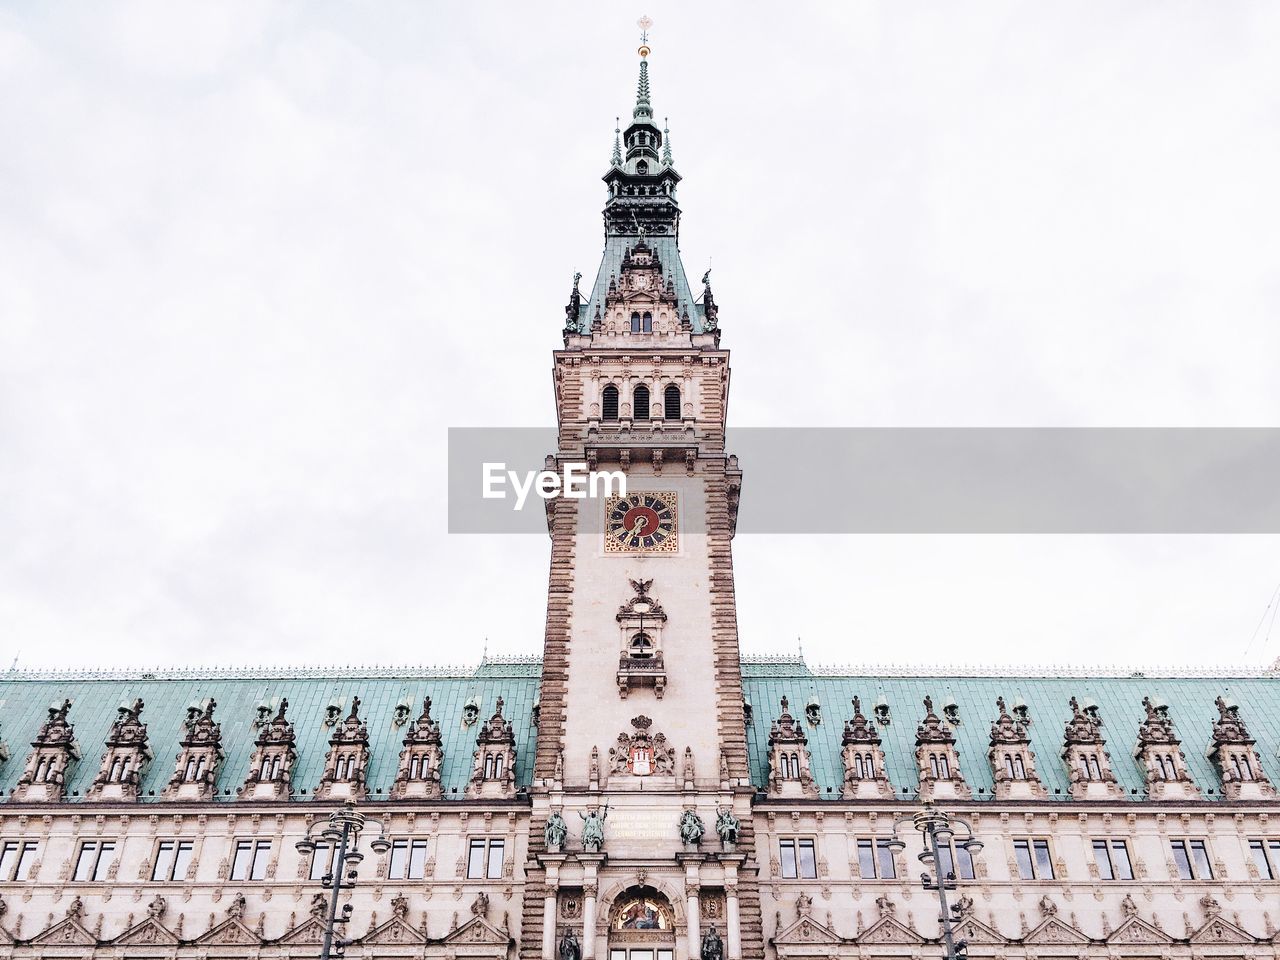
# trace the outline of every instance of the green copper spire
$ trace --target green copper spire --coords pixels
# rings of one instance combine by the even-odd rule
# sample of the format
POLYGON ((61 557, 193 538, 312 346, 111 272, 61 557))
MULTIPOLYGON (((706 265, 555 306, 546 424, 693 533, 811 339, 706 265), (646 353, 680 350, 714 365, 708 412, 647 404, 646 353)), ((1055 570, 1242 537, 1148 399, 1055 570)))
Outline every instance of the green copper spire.
POLYGON ((651 120, 653 115, 650 100, 650 90, 647 66, 647 59, 641 58, 636 104, 633 113, 633 120, 638 122, 651 120))
POLYGON ((620 118, 615 118, 615 139, 611 161, 613 167, 621 167, 623 162, 621 149, 620 126, 620 118))
POLYGON ((663 151, 662 160, 664 165, 669 167, 673 165, 672 153, 669 132, 667 126, 667 118, 664 118, 663 137, 663 151))

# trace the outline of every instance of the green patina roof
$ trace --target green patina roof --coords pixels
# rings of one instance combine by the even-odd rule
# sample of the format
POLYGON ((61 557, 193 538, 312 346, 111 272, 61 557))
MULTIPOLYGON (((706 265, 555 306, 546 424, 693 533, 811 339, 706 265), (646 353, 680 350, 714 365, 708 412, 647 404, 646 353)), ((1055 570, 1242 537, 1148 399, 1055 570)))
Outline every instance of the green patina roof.
MULTIPOLYGON (((702 303, 695 303, 682 262, 677 241, 673 236, 649 235, 644 238, 644 243, 652 249, 663 270, 663 276, 672 278, 680 311, 688 309, 693 333, 704 333, 702 303)), ((640 241, 639 236, 607 236, 601 262, 589 297, 584 300, 579 312, 580 330, 590 330, 598 304, 602 314, 611 278, 621 279, 621 265, 628 249, 640 241)))
MULTIPOLYGON (((260 702, 286 697, 298 740, 297 799, 306 799, 319 781, 331 731, 323 722, 330 701, 341 700, 345 714, 353 694, 362 697, 361 716, 369 726, 372 756, 367 778, 372 797, 386 796, 395 775, 404 730, 391 724, 396 704, 407 697, 417 716, 423 696, 433 697, 432 715, 441 722, 445 755, 442 782, 448 799, 462 798, 469 777, 477 727, 462 724, 463 706, 475 696, 483 720, 492 714, 498 695, 505 699, 504 715, 513 722, 517 738, 517 784, 529 784, 535 734, 531 712, 538 698, 541 662, 486 662, 473 671, 412 668, 150 673, 11 673, 0 677, 0 734, 12 754, 0 768, 0 791, 7 796, 22 772, 28 748, 53 701, 75 700, 70 716, 83 754, 67 785, 72 799, 82 797, 97 772, 104 739, 120 705, 142 697, 154 759, 144 778, 144 798, 159 794, 169 779, 188 706, 214 696, 227 757, 219 778, 219 799, 231 800, 246 776, 256 732, 252 725, 260 702)), ((860 695, 867 716, 882 696, 891 709, 891 723, 881 728, 890 780, 901 796, 915 795, 914 739, 925 695, 931 695, 939 712, 952 699, 959 705, 961 724, 955 729, 963 774, 979 799, 992 796, 992 778, 986 757, 996 698, 1028 704, 1038 771, 1051 797, 1067 798, 1067 774, 1060 756, 1070 696, 1098 704, 1118 780, 1132 799, 1143 798, 1143 778, 1132 756, 1144 695, 1167 704, 1195 780, 1209 799, 1220 795, 1218 776, 1205 756, 1218 695, 1238 704, 1271 780, 1280 784, 1280 674, 1201 676, 1097 676, 908 675, 880 676, 814 672, 800 660, 744 661, 744 694, 753 709, 748 734, 753 782, 765 784, 768 734, 784 694, 799 719, 811 697, 821 704, 822 724, 805 727, 822 797, 838 798, 842 779, 841 738, 853 695, 860 695)))
POLYGON ((505 699, 504 716, 513 723, 517 741, 517 784, 530 782, 535 732, 531 716, 540 685, 540 661, 485 663, 473 671, 405 669, 377 671, 355 669, 237 672, 182 671, 151 674, 11 674, 0 676, 0 735, 9 746, 11 758, 0 767, 0 789, 6 797, 22 773, 30 742, 46 718, 49 704, 69 697, 74 703, 69 715, 82 752, 67 785, 70 798, 82 797, 98 771, 104 740, 120 705, 141 697, 146 704, 142 716, 155 757, 144 776, 144 800, 159 795, 171 777, 188 706, 210 696, 218 702, 214 718, 221 724, 225 760, 218 778, 218 798, 231 801, 246 777, 257 731, 253 727, 259 702, 289 698, 288 719, 294 724, 299 757, 293 780, 296 797, 306 799, 319 782, 332 729, 324 724, 328 703, 341 698, 345 717, 353 695, 361 698, 360 715, 369 728, 371 756, 367 779, 371 797, 385 796, 394 781, 405 728, 392 725, 396 704, 407 697, 417 718, 425 695, 433 698, 432 716, 441 723, 444 755, 441 783, 448 799, 462 796, 468 782, 479 723, 467 727, 461 721, 464 705, 475 696, 482 720, 492 716, 498 695, 505 699))
POLYGON ((1010 708, 1025 701, 1032 721, 1029 731, 1039 776, 1053 798, 1069 799, 1067 771, 1061 757, 1065 723, 1071 717, 1070 697, 1097 703, 1117 779, 1131 799, 1144 799, 1144 779, 1132 755, 1140 721, 1144 718, 1143 697, 1167 704, 1192 775, 1207 799, 1220 796, 1219 776, 1206 756, 1219 695, 1236 704, 1256 743, 1266 773, 1274 783, 1280 783, 1280 676, 1126 676, 855 676, 814 673, 800 660, 744 663, 744 694, 753 708, 748 734, 753 783, 762 784, 767 780, 767 742, 771 723, 780 713, 779 700, 787 695, 792 715, 803 720, 805 706, 813 696, 820 702, 822 719, 817 727, 804 723, 815 778, 824 797, 839 797, 843 778, 842 739, 844 721, 852 716, 851 697, 860 696, 865 716, 882 696, 890 707, 890 724, 880 727, 889 778, 898 794, 909 798, 916 794, 915 739, 917 725, 924 716, 923 697, 931 694, 937 713, 951 699, 959 706, 960 725, 954 729, 962 772, 977 799, 992 797, 993 780, 987 758, 991 724, 997 714, 996 699, 1002 695, 1010 708))

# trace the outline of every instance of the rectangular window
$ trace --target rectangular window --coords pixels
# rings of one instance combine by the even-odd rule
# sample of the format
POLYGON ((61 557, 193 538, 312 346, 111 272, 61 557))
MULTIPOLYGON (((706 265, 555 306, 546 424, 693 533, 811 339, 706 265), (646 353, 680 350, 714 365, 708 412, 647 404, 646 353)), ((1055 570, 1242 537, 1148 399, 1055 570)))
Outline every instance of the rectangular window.
POLYGON ((157 845, 151 880, 168 882, 184 880, 193 856, 194 840, 162 840, 157 845))
POLYGON ((860 875, 863 879, 895 879, 896 869, 891 849, 886 840, 858 839, 857 845, 860 875))
POLYGON ((797 863, 795 841, 790 839, 781 839, 780 844, 780 864, 782 878, 793 879, 797 877, 797 863))
POLYGON ((859 839, 857 843, 860 876, 864 879, 875 879, 875 861, 873 845, 873 841, 869 839, 859 839))
POLYGON ((77 859, 73 879, 77 881, 102 881, 107 879, 107 873, 116 848, 115 841, 90 840, 82 842, 77 859))
POLYGON ((393 880, 408 879, 424 879, 425 869, 427 839, 396 839, 392 843, 388 873, 388 878, 393 880))
POLYGON ((1116 840, 1094 839, 1092 843, 1095 862, 1099 871, 1100 878, 1104 880, 1133 880, 1132 868, 1126 841, 1116 840))
POLYGON ((505 842, 501 840, 491 840, 489 846, 487 879, 500 879, 503 874, 505 851, 505 842))
POLYGON ((484 840, 471 840, 469 847, 467 878, 480 878, 484 876, 485 845, 484 840))
MULTIPOLYGON (((505 840, 497 839, 486 841, 482 839, 474 839, 469 842, 467 873, 467 878, 477 878, 500 879, 503 874, 505 851, 505 840)), ((425 846, 423 847, 423 862, 425 865, 425 846)))
POLYGON ((336 845, 329 843, 318 843, 313 852, 309 876, 312 881, 319 881, 332 873, 334 860, 336 853, 336 845))
POLYGON ((270 858, 271 842, 267 840, 239 840, 235 845, 230 877, 234 881, 253 881, 265 879, 270 858))
POLYGON ((1190 840, 1179 839, 1171 841, 1172 855, 1181 880, 1212 880, 1213 876, 1205 840, 1190 840))
POLYGON ((27 880, 31 865, 34 861, 37 845, 36 841, 5 841, 0 847, 0 882, 18 882, 27 880))
POLYGON ((783 838, 779 842, 781 874, 784 879, 817 878, 815 843, 813 839, 803 838, 783 838))
POLYGON ((939 857, 938 870, 940 877, 944 879, 949 875, 954 875, 955 879, 971 880, 975 878, 975 871, 971 853, 963 848, 954 847, 950 844, 940 844, 939 849, 939 857))
POLYGON ((1249 844, 1250 850, 1259 872, 1260 878, 1265 880, 1280 879, 1280 839, 1250 839, 1249 844))
POLYGON ((1044 839, 1027 838, 1014 840, 1014 849, 1020 878, 1024 880, 1047 880, 1054 879, 1054 870, 1048 841, 1044 839))

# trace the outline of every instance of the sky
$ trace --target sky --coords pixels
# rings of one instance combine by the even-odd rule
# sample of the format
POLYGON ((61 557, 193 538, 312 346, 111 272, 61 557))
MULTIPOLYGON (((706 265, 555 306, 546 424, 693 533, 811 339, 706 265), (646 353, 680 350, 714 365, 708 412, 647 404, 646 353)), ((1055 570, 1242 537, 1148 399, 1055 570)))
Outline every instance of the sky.
MULTIPOLYGON (((724 344, 733 354, 732 426, 1276 426, 1280 407, 1280 7, 1269 3, 647 3, 637 8, 615 3, 0 3, 0 545, 0 668, 274 664, 459 664, 541 650, 549 549, 542 536, 449 536, 444 493, 447 427, 553 425, 550 367, 574 270, 594 277, 614 119, 634 104, 638 16, 652 16, 651 88, 681 173, 682 251, 691 276, 713 263, 724 344)), ((1268 606, 1280 583, 1278 536, 738 536, 735 549, 741 639, 745 653, 803 653, 812 664, 1265 665, 1280 656, 1268 606)), ((839 495, 839 477, 817 477, 798 496, 839 495)))

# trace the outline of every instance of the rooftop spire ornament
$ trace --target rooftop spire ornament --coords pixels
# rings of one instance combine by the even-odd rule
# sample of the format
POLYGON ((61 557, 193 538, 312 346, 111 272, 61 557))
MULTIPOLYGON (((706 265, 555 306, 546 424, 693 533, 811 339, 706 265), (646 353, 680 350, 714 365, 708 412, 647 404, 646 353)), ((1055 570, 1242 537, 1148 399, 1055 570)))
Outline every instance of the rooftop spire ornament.
POLYGON ((648 45, 648 31, 653 27, 653 22, 651 18, 644 14, 637 22, 642 32, 641 39, 641 44, 637 51, 641 58, 646 58, 651 51, 648 45))

